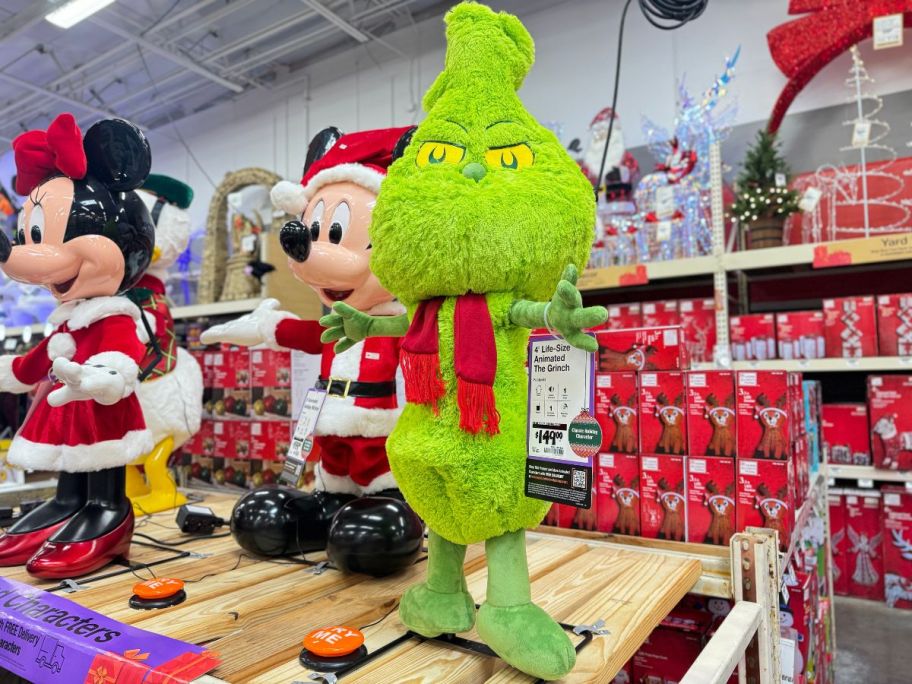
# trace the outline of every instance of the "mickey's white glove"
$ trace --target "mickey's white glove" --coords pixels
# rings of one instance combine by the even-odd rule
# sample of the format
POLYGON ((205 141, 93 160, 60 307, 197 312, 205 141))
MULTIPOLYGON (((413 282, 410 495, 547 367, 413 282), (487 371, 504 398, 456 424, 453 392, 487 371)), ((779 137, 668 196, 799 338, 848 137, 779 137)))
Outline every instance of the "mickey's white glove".
POLYGON ((273 347, 277 346, 275 337, 278 324, 285 319, 295 317, 291 313, 278 310, 279 303, 277 299, 271 298, 265 300, 252 312, 232 321, 213 326, 202 333, 201 342, 205 344, 225 343, 248 347, 266 343, 273 347))
MULTIPOLYGON (((120 372, 109 366, 91 363, 83 365, 58 356, 53 363, 53 372, 63 386, 49 394, 47 400, 52 407, 62 406, 72 401, 85 400, 92 400, 104 405, 113 405, 129 394, 128 387, 128 382, 120 372)), ((129 383, 129 389, 132 390, 132 383, 129 383)))

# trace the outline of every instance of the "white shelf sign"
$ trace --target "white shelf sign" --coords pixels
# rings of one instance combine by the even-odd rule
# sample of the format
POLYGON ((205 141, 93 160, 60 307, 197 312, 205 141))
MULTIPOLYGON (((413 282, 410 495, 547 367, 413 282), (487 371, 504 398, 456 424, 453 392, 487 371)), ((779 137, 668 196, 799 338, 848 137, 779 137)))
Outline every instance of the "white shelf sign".
POLYGON ((888 15, 873 18, 873 41, 875 50, 903 46, 903 13, 896 13, 888 15))

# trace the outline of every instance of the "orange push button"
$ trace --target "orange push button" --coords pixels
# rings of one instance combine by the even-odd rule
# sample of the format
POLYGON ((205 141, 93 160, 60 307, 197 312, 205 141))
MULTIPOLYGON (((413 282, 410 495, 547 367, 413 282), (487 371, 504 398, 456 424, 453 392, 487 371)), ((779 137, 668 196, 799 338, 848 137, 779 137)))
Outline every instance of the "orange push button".
POLYGON ((134 585, 133 589, 133 593, 140 598, 145 600, 162 599, 172 597, 183 589, 184 583, 182 580, 170 578, 158 578, 140 582, 134 585))
POLYGON ((362 632, 356 629, 343 626, 333 626, 314 630, 306 635, 303 641, 304 648, 311 653, 318 656, 331 658, 349 655, 359 649, 364 644, 364 636, 362 632))

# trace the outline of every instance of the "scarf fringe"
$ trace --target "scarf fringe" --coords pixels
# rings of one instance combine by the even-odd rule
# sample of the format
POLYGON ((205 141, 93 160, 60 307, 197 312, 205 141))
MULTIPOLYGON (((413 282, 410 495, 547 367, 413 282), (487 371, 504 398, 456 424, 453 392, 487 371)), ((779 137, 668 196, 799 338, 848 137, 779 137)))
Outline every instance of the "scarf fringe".
POLYGON ((471 382, 457 378, 457 399, 460 412, 460 428, 472 434, 477 434, 483 429, 492 436, 500 433, 499 426, 500 415, 496 408, 495 397, 493 387, 489 385, 471 382))
POLYGON ((403 374, 405 388, 406 400, 411 403, 431 406, 435 414, 439 414, 438 401, 445 395, 445 387, 441 378, 438 354, 426 354, 409 352, 403 349, 400 356, 400 362, 403 374))

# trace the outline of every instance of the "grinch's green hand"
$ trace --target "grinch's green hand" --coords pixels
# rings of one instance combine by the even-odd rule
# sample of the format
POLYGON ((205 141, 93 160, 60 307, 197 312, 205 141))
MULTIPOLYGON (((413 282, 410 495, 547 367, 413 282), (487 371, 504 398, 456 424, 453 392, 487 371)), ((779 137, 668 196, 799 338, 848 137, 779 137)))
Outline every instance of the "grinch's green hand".
POLYGON ((544 326, 559 333, 568 342, 575 347, 592 352, 597 350, 597 340, 581 331, 604 323, 608 316, 607 310, 602 306, 583 307, 581 294, 576 287, 578 275, 576 267, 572 264, 567 266, 550 302, 544 303, 518 301, 513 304, 510 314, 514 324, 532 328, 544 326))
POLYGON ((355 344, 369 337, 401 337, 407 332, 408 326, 407 316, 372 316, 361 312, 343 302, 336 302, 332 308, 333 312, 321 318, 319 322, 325 329, 321 336, 321 342, 326 343, 337 341, 334 347, 336 353, 344 352, 355 344))

